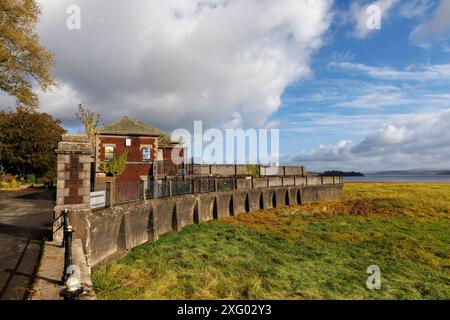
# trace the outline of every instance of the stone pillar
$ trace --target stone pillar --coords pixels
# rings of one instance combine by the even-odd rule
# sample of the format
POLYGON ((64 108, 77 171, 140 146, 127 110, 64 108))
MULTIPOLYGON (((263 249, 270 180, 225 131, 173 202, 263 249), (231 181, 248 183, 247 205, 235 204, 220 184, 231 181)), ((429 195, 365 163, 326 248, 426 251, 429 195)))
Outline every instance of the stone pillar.
POLYGON ((85 240, 88 232, 84 226, 86 214, 90 213, 90 175, 93 151, 87 136, 83 135, 74 135, 64 134, 56 152, 57 154, 57 182, 56 205, 54 212, 53 236, 53 240, 59 244, 62 240, 63 235, 61 214, 64 209, 70 210, 69 223, 76 228, 74 238, 80 238, 85 240))

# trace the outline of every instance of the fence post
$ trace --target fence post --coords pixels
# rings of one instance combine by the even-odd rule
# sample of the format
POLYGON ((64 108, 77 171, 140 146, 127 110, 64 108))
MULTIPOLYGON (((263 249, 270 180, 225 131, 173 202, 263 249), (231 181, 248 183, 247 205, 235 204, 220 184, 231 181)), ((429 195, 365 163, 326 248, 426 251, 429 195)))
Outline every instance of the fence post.
POLYGON ((144 180, 140 180, 140 200, 145 200, 145 187, 144 180))
POLYGON ((112 181, 110 184, 110 207, 113 207, 115 204, 116 192, 115 188, 116 189, 115 181, 112 181))
MULTIPOLYGON (((172 196, 172 181, 170 180, 168 181, 169 189, 169 196, 172 196)), ((167 178, 166 181, 167 183, 167 178)))
POLYGON ((111 205, 111 182, 106 182, 105 195, 105 207, 110 207, 111 205))

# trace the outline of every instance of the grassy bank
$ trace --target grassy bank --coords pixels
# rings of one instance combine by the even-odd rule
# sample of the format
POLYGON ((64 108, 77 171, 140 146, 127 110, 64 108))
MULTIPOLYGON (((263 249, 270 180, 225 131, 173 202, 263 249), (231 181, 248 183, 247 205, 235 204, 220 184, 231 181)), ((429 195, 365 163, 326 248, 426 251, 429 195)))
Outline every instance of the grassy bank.
POLYGON ((344 199, 340 201, 250 213, 204 224, 186 227, 181 233, 170 233, 161 237, 160 241, 140 246, 118 261, 93 271, 93 281, 99 299, 450 299, 450 184, 347 183, 344 190, 344 199), (374 264, 381 268, 382 290, 372 290, 366 289, 367 267, 374 264))

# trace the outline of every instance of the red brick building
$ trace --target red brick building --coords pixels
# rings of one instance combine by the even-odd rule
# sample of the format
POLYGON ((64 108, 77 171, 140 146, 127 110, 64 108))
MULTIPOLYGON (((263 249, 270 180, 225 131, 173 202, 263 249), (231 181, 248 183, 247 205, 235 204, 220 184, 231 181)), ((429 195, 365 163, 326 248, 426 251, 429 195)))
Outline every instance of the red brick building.
MULTIPOLYGON (((162 161, 171 161, 172 151, 177 148, 177 142, 173 142, 169 134, 138 120, 133 120, 123 116, 120 120, 104 126, 100 128, 96 140, 96 151, 95 158, 96 176, 105 176, 99 169, 101 162, 111 161, 116 157, 124 152, 128 152, 128 156, 124 173, 117 178, 118 181, 138 181, 141 176, 152 176, 153 168, 153 163, 155 160, 162 161)), ((178 154, 183 158, 184 150, 178 148, 178 154)))

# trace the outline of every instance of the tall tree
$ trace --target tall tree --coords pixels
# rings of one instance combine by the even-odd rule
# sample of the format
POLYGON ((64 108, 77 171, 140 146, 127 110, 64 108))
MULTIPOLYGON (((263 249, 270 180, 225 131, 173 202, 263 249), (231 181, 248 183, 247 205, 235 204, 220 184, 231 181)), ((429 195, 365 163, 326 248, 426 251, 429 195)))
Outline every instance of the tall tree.
POLYGON ((39 42, 39 37, 35 30, 41 12, 36 0, 0 0, 0 89, 15 97, 20 105, 35 108, 39 105, 38 97, 33 91, 33 82, 36 82, 44 92, 56 83, 49 70, 54 63, 53 54, 42 47, 39 42))
POLYGON ((40 175, 48 173, 54 173, 56 168, 56 155, 55 150, 58 143, 61 139, 62 134, 67 131, 60 126, 60 121, 52 118, 52 116, 46 113, 39 113, 23 108, 18 108, 14 111, 0 111, 0 163, 11 172, 20 174, 22 176, 29 173, 40 175))
POLYGON ((79 104, 78 109, 76 113, 77 118, 82 122, 85 128, 85 132, 91 144, 92 150, 95 150, 96 146, 96 136, 98 128, 97 129, 100 118, 100 114, 95 114, 94 112, 84 108, 83 104, 79 104))

